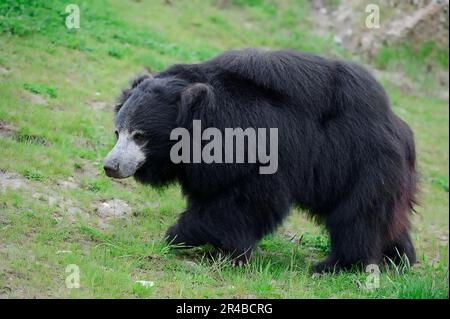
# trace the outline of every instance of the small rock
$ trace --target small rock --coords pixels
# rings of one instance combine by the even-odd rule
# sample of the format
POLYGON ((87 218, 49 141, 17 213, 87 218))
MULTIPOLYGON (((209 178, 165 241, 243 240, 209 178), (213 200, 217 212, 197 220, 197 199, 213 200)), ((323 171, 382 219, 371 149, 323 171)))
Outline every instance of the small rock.
POLYGON ((60 250, 56 252, 57 255, 62 254, 70 254, 73 252, 69 250, 60 250))
POLYGON ((125 217, 131 215, 131 208, 125 201, 118 199, 113 199, 115 200, 111 200, 104 202, 100 203, 99 207, 97 209, 98 215, 103 218, 107 218, 109 217, 116 218, 125 217))
POLYGON ((334 38, 334 42, 339 45, 341 45, 343 41, 342 39, 343 38, 337 35, 335 35, 334 38))
POLYGON ((140 285, 145 288, 149 288, 154 286, 154 282, 152 281, 139 280, 134 282, 140 285))

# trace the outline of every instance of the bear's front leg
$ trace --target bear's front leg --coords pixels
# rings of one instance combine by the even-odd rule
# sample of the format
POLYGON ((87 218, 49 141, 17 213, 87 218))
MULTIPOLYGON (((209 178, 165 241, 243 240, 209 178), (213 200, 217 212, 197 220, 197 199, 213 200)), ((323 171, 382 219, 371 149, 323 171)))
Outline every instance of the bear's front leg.
POLYGON ((180 245, 187 248, 201 246, 209 243, 209 238, 206 232, 202 229, 203 227, 201 223, 197 223, 196 211, 191 210, 187 210, 179 217, 178 222, 170 227, 166 233, 165 238, 167 243, 174 245, 180 245))
POLYGON ((247 262, 256 243, 265 235, 273 231, 287 214, 289 209, 289 202, 282 187, 278 187, 276 183, 264 183, 249 179, 247 184, 242 184, 237 187, 231 187, 222 193, 207 199, 189 198, 189 209, 181 215, 177 223, 168 230, 167 241, 173 244, 183 244, 189 246, 197 246, 205 244, 210 244, 231 256, 236 261, 247 262))
POLYGON ((166 234, 166 241, 172 245, 180 245, 183 247, 193 247, 210 244, 226 254, 230 255, 233 260, 241 262, 247 262, 256 243, 259 238, 253 230, 251 225, 244 226, 244 224, 237 222, 233 218, 233 213, 238 211, 239 207, 232 207, 228 205, 230 212, 214 211, 210 206, 206 213, 204 208, 190 209, 182 214, 176 224, 170 227, 166 234))

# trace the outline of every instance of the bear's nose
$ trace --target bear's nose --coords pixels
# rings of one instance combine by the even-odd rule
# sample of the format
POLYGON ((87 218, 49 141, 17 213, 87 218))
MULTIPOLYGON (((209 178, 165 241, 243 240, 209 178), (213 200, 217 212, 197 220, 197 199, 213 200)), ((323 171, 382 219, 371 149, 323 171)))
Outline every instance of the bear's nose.
POLYGON ((109 177, 113 177, 115 178, 119 177, 118 168, 117 170, 118 166, 119 165, 113 166, 109 164, 105 164, 104 167, 105 174, 109 177))

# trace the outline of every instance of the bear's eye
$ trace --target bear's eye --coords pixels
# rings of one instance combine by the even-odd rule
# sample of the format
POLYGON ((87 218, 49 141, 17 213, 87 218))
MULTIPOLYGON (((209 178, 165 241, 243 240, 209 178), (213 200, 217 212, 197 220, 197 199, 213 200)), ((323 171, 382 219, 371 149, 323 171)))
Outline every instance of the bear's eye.
POLYGON ((140 133, 135 133, 133 136, 133 138, 136 143, 136 144, 141 145, 145 143, 146 142, 146 138, 144 134, 140 133))
POLYGON ((117 130, 116 129, 115 134, 116 140, 118 140, 119 136, 119 134, 117 130))

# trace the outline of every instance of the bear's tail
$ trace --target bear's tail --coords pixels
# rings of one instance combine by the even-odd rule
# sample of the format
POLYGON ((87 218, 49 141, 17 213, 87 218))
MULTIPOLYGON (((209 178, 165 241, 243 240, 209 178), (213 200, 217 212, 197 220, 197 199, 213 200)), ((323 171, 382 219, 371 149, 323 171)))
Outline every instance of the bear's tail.
POLYGON ((414 246, 410 236, 410 214, 415 211, 415 206, 419 205, 417 198, 418 188, 418 175, 416 167, 416 153, 415 149, 414 136, 412 131, 406 123, 399 119, 405 151, 406 166, 405 175, 403 180, 403 184, 400 195, 397 199, 392 222, 390 229, 390 240, 384 250, 384 255, 396 264, 400 264, 403 260, 403 256, 407 257, 408 261, 412 266, 416 261, 416 256, 414 246))
POLYGON ((407 124, 403 122, 403 124, 406 128, 406 146, 407 160, 409 167, 409 179, 407 182, 407 198, 409 206, 410 211, 415 211, 415 206, 420 205, 417 198, 418 190, 419 177, 416 166, 416 152, 415 148, 414 135, 412 131, 407 124))

